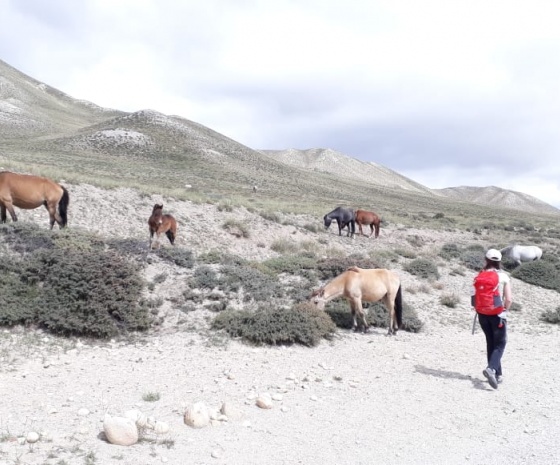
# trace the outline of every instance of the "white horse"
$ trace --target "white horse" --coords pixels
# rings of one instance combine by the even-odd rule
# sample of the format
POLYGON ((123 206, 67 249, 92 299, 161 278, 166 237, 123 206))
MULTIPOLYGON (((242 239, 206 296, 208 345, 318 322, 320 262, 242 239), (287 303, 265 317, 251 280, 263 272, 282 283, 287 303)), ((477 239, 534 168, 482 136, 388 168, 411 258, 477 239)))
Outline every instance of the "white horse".
POLYGON ((542 249, 536 246, 532 246, 512 245, 514 246, 509 246, 501 250, 502 255, 511 259, 517 263, 517 265, 521 265, 522 262, 528 262, 540 259, 542 256, 542 249))

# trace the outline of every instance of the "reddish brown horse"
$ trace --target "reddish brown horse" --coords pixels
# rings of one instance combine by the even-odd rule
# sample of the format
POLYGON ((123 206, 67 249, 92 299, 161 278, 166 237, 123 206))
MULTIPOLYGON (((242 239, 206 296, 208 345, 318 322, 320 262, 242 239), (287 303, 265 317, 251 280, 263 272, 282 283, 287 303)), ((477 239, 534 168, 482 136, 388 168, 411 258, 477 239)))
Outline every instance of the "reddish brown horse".
POLYGON ((50 219, 50 228, 52 229, 56 221, 61 229, 67 225, 67 212, 69 201, 69 195, 67 190, 62 186, 49 179, 38 176, 19 174, 6 171, 0 173, 0 212, 1 220, 4 224, 7 219, 6 211, 9 211, 13 222, 17 221, 17 217, 14 210, 14 206, 23 209, 34 209, 44 205, 49 213, 50 219))
POLYGON ((169 214, 163 214, 163 204, 155 204, 153 208, 152 213, 148 221, 150 234, 150 239, 149 248, 152 249, 152 245, 154 234, 156 234, 156 244, 160 245, 159 239, 161 234, 165 234, 168 238, 171 244, 174 245, 177 232, 177 223, 174 217, 169 214))
POLYGON ((364 269, 352 266, 319 289, 313 292, 310 301, 320 309, 324 310, 326 302, 339 297, 343 297, 350 303, 353 319, 353 329, 357 330, 358 324, 357 319, 358 315, 363 323, 364 331, 367 332, 369 326, 362 305, 362 301, 371 302, 382 301, 388 310, 390 318, 389 325, 389 334, 395 334, 402 324, 402 313, 403 309, 400 279, 394 272, 386 269, 364 269))
POLYGON ((375 229, 375 238, 379 237, 380 226, 381 220, 377 214, 373 212, 364 210, 356 210, 355 215, 355 222, 358 224, 360 235, 365 235, 363 233, 362 226, 370 226, 371 231, 368 237, 372 236, 375 229))

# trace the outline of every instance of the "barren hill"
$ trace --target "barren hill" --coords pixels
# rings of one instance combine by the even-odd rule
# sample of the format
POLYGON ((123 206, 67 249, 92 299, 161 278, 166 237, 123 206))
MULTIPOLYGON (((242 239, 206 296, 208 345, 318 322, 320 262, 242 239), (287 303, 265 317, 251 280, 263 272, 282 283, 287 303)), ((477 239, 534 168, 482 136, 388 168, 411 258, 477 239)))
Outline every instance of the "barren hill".
MULTIPOLYGON (((90 102, 75 99, 18 71, 0 60, 0 163, 4 169, 33 172, 78 183, 83 182, 110 187, 126 185, 150 192, 164 192, 187 199, 208 200, 242 197, 241 202, 274 202, 280 209, 311 211, 345 204, 369 209, 372 204, 380 213, 402 214, 447 212, 451 214, 479 211, 482 206, 506 208, 537 214, 558 215, 560 211, 530 196, 503 190, 500 195, 484 195, 476 188, 468 188, 469 196, 457 195, 454 189, 433 190, 379 164, 361 161, 330 149, 255 150, 200 124, 182 117, 165 115, 153 110, 141 110, 131 113, 102 108, 90 102), (254 185, 258 187, 259 198, 247 197, 254 185)), ((493 213, 485 212, 483 216, 490 217, 493 213)))
POLYGON ((518 210, 544 213, 559 214, 560 210, 532 196, 519 192, 505 189, 494 186, 482 187, 477 187, 462 186, 458 187, 452 187, 434 190, 452 198, 463 200, 477 204, 502 206, 518 210))

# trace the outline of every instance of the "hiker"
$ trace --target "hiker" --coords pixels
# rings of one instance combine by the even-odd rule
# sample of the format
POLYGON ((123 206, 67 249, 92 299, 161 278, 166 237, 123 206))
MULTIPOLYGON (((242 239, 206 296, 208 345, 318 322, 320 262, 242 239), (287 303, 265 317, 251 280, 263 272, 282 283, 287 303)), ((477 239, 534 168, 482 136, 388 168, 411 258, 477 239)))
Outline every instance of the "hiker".
POLYGON ((488 367, 483 370, 483 374, 487 379, 492 388, 497 389, 502 380, 502 370, 501 361, 507 341, 507 310, 512 306, 512 293, 509 275, 501 269, 501 263, 502 255, 500 251, 495 249, 489 249, 485 255, 485 266, 474 280, 475 293, 473 297, 473 305, 478 315, 479 323, 486 337, 488 367))

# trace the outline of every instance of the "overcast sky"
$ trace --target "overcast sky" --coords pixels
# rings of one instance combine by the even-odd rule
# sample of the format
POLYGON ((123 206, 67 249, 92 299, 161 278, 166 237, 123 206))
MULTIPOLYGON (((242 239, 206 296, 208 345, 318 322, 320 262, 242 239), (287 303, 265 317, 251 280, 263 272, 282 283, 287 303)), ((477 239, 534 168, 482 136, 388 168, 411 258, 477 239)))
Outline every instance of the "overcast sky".
POLYGON ((445 0, 0 0, 0 59, 31 76, 76 98, 89 100, 99 105, 126 111, 150 109, 194 120, 254 149, 331 148, 351 157, 384 165, 431 188, 458 186, 495 186, 525 192, 560 208, 560 3, 553 0, 509 1, 445 0))

